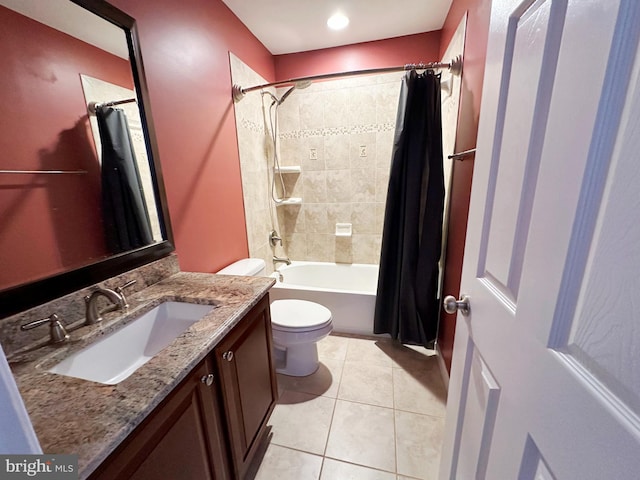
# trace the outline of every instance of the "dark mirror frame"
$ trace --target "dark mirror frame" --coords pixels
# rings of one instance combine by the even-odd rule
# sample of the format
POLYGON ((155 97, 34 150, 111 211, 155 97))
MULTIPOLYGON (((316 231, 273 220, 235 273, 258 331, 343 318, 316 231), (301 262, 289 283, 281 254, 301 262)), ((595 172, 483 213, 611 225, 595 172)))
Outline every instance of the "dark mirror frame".
POLYGON ((102 0, 69 0, 123 29, 126 35, 129 50, 132 73, 137 94, 140 102, 139 107, 150 165, 157 204, 159 208, 160 224, 164 241, 124 253, 116 255, 86 266, 15 287, 0 291, 0 319, 52 300, 143 265, 167 256, 174 251, 173 239, 155 134, 151 119, 149 98, 135 21, 132 17, 102 0))

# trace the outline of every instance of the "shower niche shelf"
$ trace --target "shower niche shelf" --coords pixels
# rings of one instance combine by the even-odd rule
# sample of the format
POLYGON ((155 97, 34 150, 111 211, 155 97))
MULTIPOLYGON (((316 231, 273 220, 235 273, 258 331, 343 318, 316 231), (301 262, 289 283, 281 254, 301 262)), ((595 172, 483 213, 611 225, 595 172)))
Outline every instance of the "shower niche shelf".
POLYGON ((281 166, 279 167, 275 167, 274 170, 275 173, 290 174, 297 174, 301 173, 301 167, 299 166, 281 166))
POLYGON ((282 199, 278 199, 276 206, 302 205, 302 198, 296 197, 289 197, 291 198, 282 199))

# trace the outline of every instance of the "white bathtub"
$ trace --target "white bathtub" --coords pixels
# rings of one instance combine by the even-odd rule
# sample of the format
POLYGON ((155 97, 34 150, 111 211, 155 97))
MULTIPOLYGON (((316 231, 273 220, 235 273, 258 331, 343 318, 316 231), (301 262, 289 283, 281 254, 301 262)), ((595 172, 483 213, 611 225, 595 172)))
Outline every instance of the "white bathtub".
POLYGON ((312 301, 323 305, 332 311, 334 331, 338 332, 367 335, 373 335, 373 322, 378 274, 378 266, 362 264, 343 264, 295 261, 290 265, 283 265, 277 270, 282 274, 283 282, 279 280, 277 272, 272 275, 278 280, 276 284, 270 291, 271 300, 292 298, 312 301))

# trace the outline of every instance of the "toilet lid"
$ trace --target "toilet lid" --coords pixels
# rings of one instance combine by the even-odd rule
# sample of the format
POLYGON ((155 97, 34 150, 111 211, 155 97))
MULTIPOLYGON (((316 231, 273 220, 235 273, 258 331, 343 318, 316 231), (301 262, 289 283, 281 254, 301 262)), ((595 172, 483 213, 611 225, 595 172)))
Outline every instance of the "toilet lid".
POLYGON ((271 302, 271 315, 272 325, 280 330, 307 331, 321 328, 332 322, 332 316, 331 311, 322 305, 312 302, 302 300, 290 299, 284 299, 271 302))

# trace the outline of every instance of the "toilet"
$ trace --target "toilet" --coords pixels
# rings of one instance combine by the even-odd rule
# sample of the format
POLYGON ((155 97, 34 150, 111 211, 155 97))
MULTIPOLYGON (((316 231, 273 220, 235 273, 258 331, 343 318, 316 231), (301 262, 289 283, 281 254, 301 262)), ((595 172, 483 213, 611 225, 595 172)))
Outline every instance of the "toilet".
MULTIPOLYGON (((330 310, 319 304, 309 301, 294 299, 274 300, 271 305, 271 318, 276 372, 292 376, 306 376, 316 372, 318 365, 317 342, 327 336, 332 330, 332 315, 330 310)), ((240 260, 220 270, 218 274, 250 276, 265 276, 265 262, 261 259, 250 258, 240 260)))

